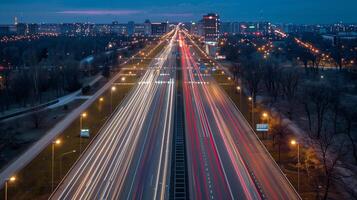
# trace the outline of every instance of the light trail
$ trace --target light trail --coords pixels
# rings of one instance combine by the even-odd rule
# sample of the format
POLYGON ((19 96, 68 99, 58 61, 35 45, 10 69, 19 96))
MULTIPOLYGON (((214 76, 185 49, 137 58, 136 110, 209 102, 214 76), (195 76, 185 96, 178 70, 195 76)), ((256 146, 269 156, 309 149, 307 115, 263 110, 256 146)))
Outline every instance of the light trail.
POLYGON ((159 55, 159 59, 154 59, 139 82, 120 106, 114 112, 110 119, 102 128, 95 139, 51 197, 53 199, 127 199, 147 197, 151 199, 164 199, 168 197, 168 191, 167 184, 170 179, 170 165, 173 122, 173 114, 175 83, 175 58, 172 54, 176 46, 177 28, 160 40, 169 40, 167 45, 159 55), (163 72, 167 76, 160 76, 163 72))
POLYGON ((211 96, 211 91, 207 90, 212 86, 209 84, 194 84, 194 82, 206 83, 203 77, 198 66, 194 60, 182 36, 180 34, 184 88, 184 92, 186 119, 186 134, 188 138, 188 156, 189 161, 190 192, 192 199, 199 199, 203 198, 210 199, 260 199, 260 195, 243 162, 237 149, 232 143, 229 133, 230 132, 220 112, 211 96))
MULTIPOLYGON (((245 119, 228 96, 220 87, 211 76, 205 76, 201 73, 197 63, 199 53, 194 57, 180 35, 182 42, 182 54, 188 58, 183 64, 188 72, 183 72, 186 79, 184 83, 188 89, 184 90, 186 113, 190 113, 194 116, 186 119, 192 130, 188 130, 188 153, 191 166, 189 166, 189 176, 191 185, 203 185, 203 188, 191 187, 190 192, 195 195, 200 192, 203 196, 212 187, 214 195, 209 198, 228 199, 298 199, 300 198, 283 173, 266 150, 245 119), (224 175, 215 180, 216 185, 209 186, 210 182, 198 174, 207 171, 207 168, 200 169, 197 165, 202 165, 206 166, 204 159, 196 159, 197 162, 193 161, 195 156, 206 155, 205 151, 211 148, 215 150, 217 154, 209 154, 212 160, 217 160, 208 168, 208 172, 212 171, 216 168, 222 168, 224 175), (199 119, 202 121, 208 120, 208 125, 211 131, 208 135, 210 139, 204 147, 197 147, 195 139, 193 136, 202 134, 204 130, 200 130, 201 123, 199 119), (231 188, 232 193, 231 197, 221 196, 227 189, 231 188), (192 82, 207 82, 210 84, 195 84, 192 82), (197 76, 188 76, 192 72, 197 76), (202 111, 190 111, 193 109, 202 111), (187 120, 193 121, 192 123, 187 120)), ((186 32, 182 31, 190 43, 200 51, 198 47, 186 32)), ((198 140, 208 140, 199 136, 198 140)), ((201 196, 193 196, 192 199, 197 199, 201 196)), ((200 52, 204 57, 204 53, 200 52)))

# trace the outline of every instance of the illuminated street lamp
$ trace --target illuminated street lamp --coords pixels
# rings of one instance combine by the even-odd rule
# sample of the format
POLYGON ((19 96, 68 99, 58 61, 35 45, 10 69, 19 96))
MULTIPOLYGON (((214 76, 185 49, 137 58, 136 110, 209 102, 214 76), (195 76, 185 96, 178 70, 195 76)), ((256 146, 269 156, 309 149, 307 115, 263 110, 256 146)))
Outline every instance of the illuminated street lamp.
POLYGON ((103 102, 104 100, 103 96, 102 98, 101 96, 99 99, 99 102, 103 102))
POLYGON ((53 141, 52 142, 52 160, 51 164, 52 162, 51 167, 51 191, 55 190, 54 189, 54 157, 55 145, 59 145, 61 142, 62 141, 58 139, 53 141))
POLYGON ((236 88, 239 93, 239 99, 240 109, 242 106, 242 91, 240 86, 237 86, 236 88))
POLYGON ((298 184, 297 189, 299 193, 300 183, 300 154, 299 156, 300 152, 299 148, 299 143, 294 139, 290 141, 290 144, 293 146, 297 146, 297 150, 298 166, 298 184))
POLYGON ((254 126, 254 101, 252 97, 248 97, 248 99, 251 103, 251 112, 252 122, 252 126, 254 126))
POLYGON ((11 183, 16 181, 16 177, 15 176, 11 176, 11 177, 5 180, 5 200, 9 199, 8 198, 8 183, 11 183))
POLYGON ((117 91, 116 90, 116 88, 117 87, 113 86, 111 88, 111 94, 110 105, 110 109, 111 113, 113 110, 112 106, 113 108, 112 104, 113 92, 117 91))
POLYGON ((263 112, 262 115, 263 119, 268 119, 266 120, 270 119, 267 117, 269 116, 267 112, 263 112))
MULTIPOLYGON (((80 117, 80 134, 83 128, 83 118, 86 118, 87 117, 87 113, 85 112, 81 114, 80 117)), ((81 139, 81 134, 79 138, 80 140, 79 153, 81 153, 81 148, 82 144, 81 139)))

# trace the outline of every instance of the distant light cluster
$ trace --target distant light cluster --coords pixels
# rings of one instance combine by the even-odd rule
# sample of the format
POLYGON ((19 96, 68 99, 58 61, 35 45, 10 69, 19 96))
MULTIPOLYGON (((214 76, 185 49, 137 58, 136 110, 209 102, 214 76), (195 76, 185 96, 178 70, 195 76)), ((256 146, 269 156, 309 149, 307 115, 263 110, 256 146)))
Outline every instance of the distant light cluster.
POLYGON ((17 35, 5 36, 1 37, 0 42, 1 43, 6 43, 19 41, 23 41, 25 40, 30 41, 37 40, 44 37, 56 37, 59 35, 56 33, 39 33, 41 34, 25 35, 17 35))

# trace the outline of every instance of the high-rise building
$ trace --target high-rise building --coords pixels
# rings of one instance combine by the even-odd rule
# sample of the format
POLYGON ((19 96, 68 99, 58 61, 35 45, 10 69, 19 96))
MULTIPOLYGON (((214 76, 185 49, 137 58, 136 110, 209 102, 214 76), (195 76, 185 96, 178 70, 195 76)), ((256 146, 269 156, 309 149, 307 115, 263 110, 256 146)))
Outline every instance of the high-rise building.
POLYGON ((152 35, 156 36, 160 36, 164 34, 168 31, 168 24, 167 22, 164 22, 160 23, 151 23, 151 31, 152 35))
POLYGON ((134 29, 134 35, 145 35, 145 24, 135 24, 134 29))
POLYGON ((151 29, 151 23, 149 19, 147 19, 147 21, 146 19, 144 23, 145 29, 145 35, 151 35, 152 34, 151 29))
POLYGON ((135 22, 133 21, 129 21, 127 27, 128 36, 129 35, 133 35, 135 30, 135 22))
POLYGON ((205 42, 208 43, 213 43, 213 44, 217 42, 219 36, 220 24, 220 19, 218 15, 218 14, 213 13, 209 13, 209 14, 203 16, 203 25, 205 42))
POLYGON ((39 30, 39 25, 35 23, 31 24, 28 24, 28 34, 37 34, 39 30))
POLYGON ((28 29, 27 24, 23 23, 18 23, 16 26, 16 33, 19 35, 26 35, 28 31, 28 29))
POLYGON ((112 28, 111 29, 112 33, 122 35, 127 35, 128 33, 127 26, 128 28, 127 24, 126 24, 114 23, 116 24, 112 24, 112 28))

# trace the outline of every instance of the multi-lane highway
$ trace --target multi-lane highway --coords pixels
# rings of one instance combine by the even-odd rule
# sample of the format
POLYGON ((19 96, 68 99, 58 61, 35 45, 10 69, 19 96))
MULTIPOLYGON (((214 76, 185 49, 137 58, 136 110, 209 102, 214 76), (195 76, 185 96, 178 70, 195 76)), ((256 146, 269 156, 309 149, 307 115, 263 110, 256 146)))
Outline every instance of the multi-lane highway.
POLYGON ((150 64, 145 74, 124 101, 114 112, 95 139, 52 195, 51 199, 169 199, 169 191, 175 100, 176 55, 178 48, 181 60, 186 142, 188 178, 190 199, 299 199, 297 194, 263 146, 234 104, 209 74, 205 73, 199 66, 199 54, 193 54, 194 48, 189 47, 188 43, 194 44, 193 40, 188 40, 187 34, 176 28, 167 41, 167 45, 150 64))
POLYGON ((176 46, 177 28, 171 34, 166 46, 152 62, 139 82, 119 107, 115 110, 110 119, 102 128, 96 139, 92 143, 52 195, 51 199, 168 199, 168 187, 170 180, 171 148, 173 125, 175 82, 176 46))
POLYGON ((215 104, 215 99, 212 99, 209 89, 211 87, 208 81, 204 77, 193 58, 189 48, 180 34, 181 63, 183 75, 183 84, 186 125, 186 131, 188 158, 188 165, 190 184, 190 193, 192 199, 259 199, 260 195, 243 162, 239 153, 235 147, 234 142, 229 136, 230 131, 227 126, 215 104))
POLYGON ((192 199, 299 199, 298 195, 256 136, 245 119, 228 96, 210 76, 202 72, 198 65, 198 58, 193 56, 193 48, 189 48, 186 44, 186 40, 194 44, 192 40, 185 39, 187 34, 180 34, 180 43, 182 58, 181 64, 183 69, 184 89, 184 96, 186 119, 186 134, 187 142, 190 194, 192 199))

